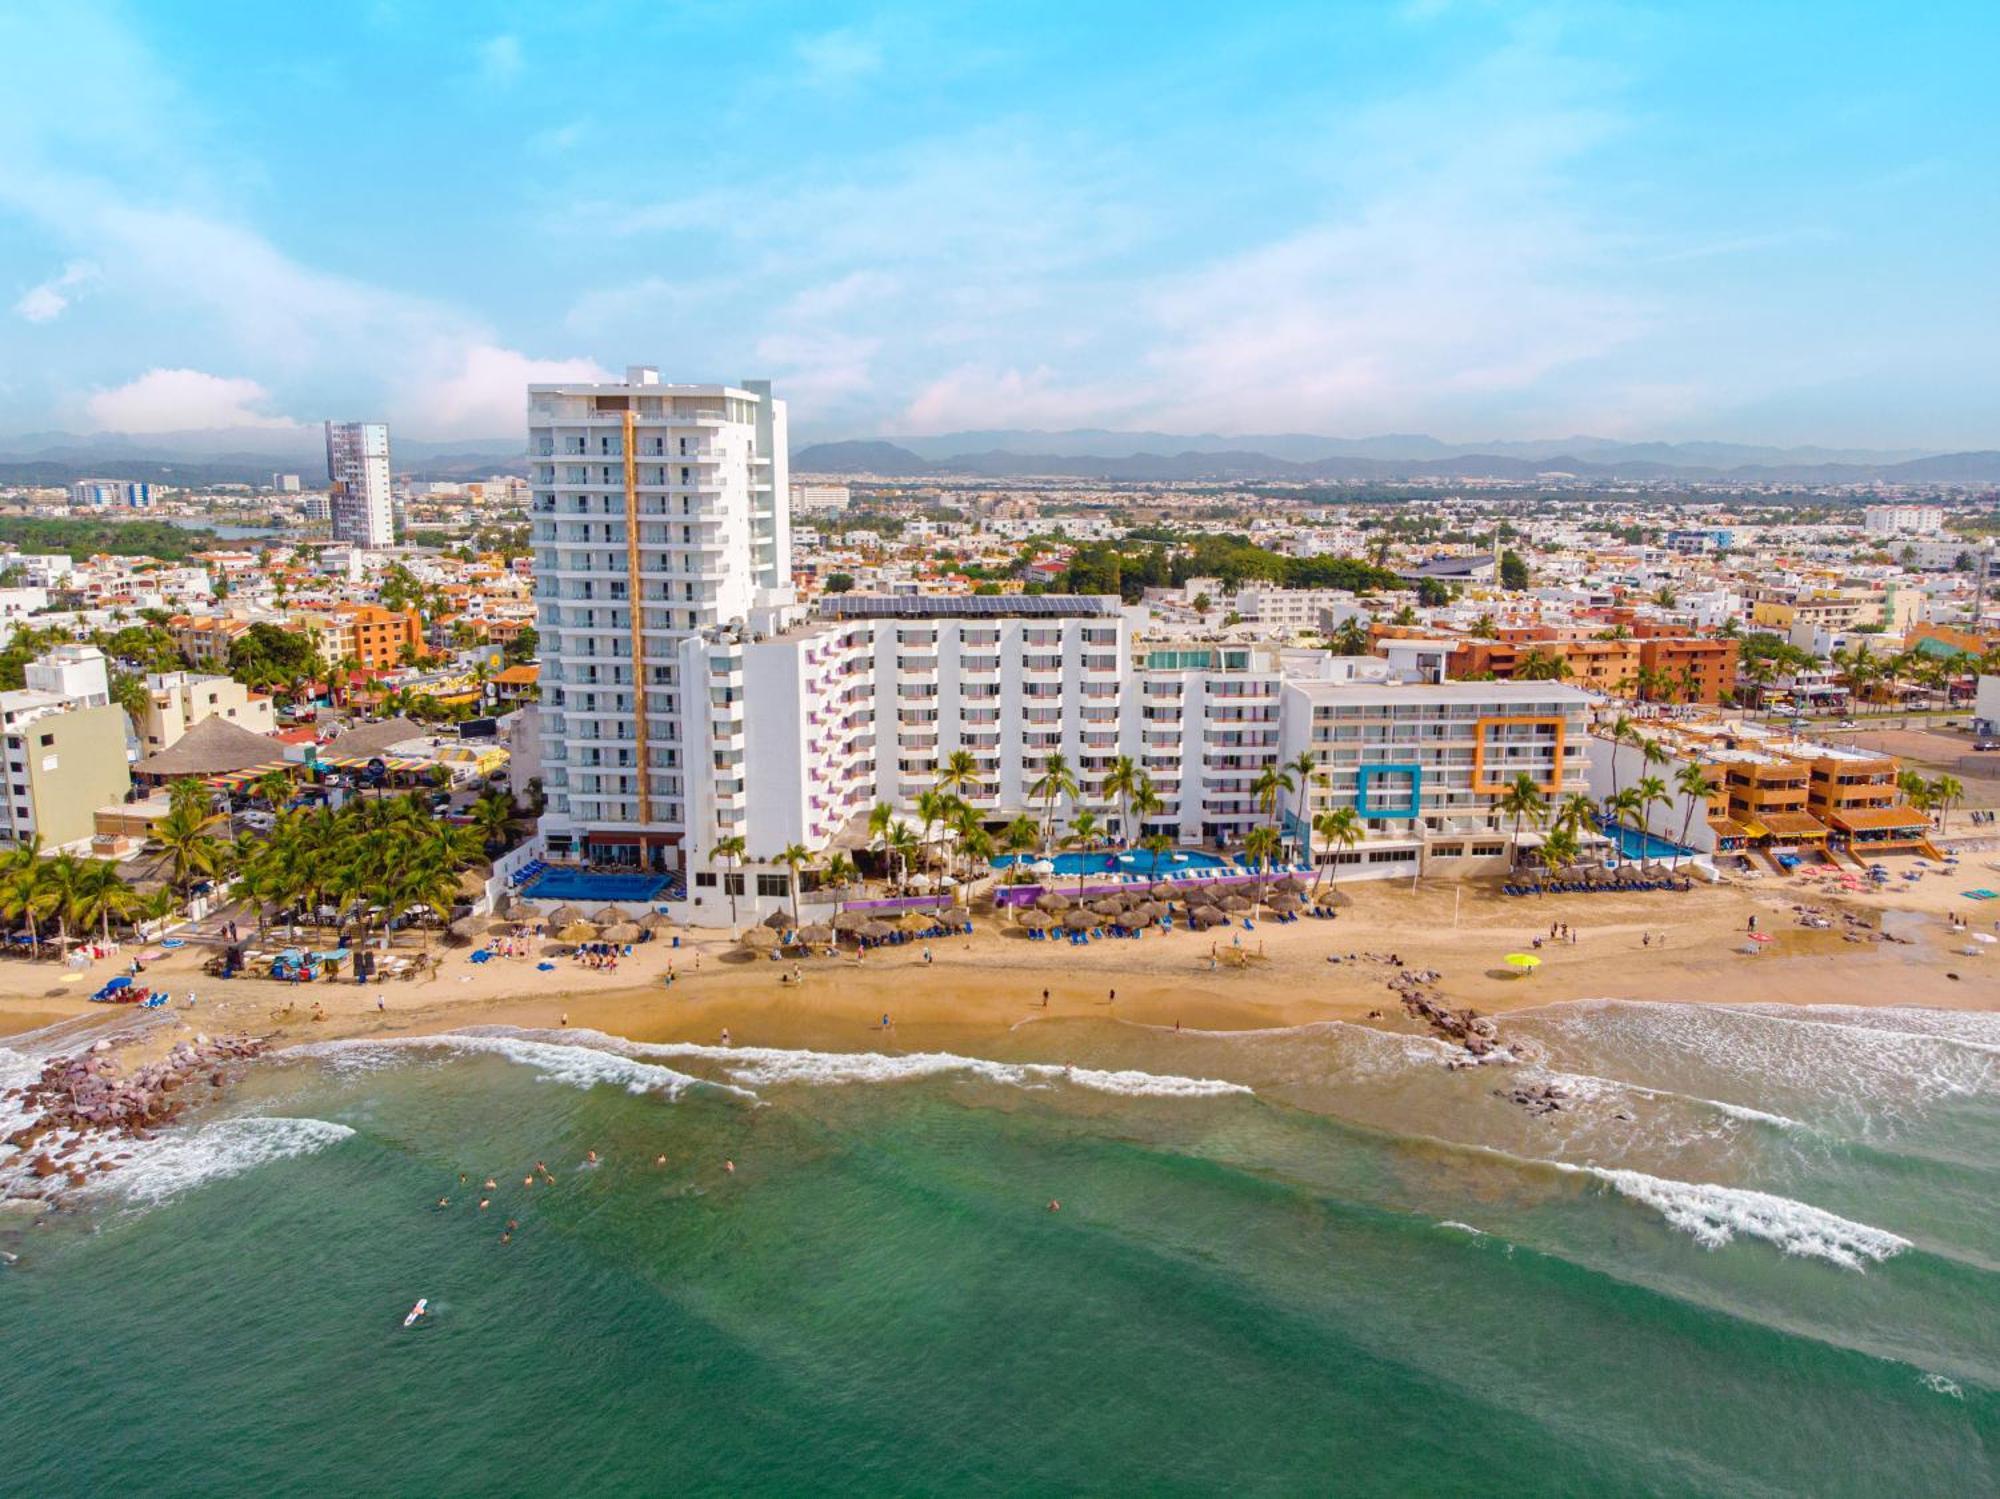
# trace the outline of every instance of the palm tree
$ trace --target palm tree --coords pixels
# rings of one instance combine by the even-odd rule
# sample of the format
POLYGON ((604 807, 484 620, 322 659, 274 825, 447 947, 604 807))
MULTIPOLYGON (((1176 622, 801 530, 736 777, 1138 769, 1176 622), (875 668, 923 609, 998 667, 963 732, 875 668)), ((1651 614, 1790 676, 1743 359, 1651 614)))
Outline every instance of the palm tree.
MULTIPOLYGON (((1364 832, 1361 818, 1355 808, 1346 805, 1320 814, 1313 819, 1314 830, 1319 833, 1330 850, 1342 852, 1362 841, 1364 832)), ((1324 875, 1324 867, 1315 866, 1314 888, 1316 893, 1324 875)))
MULTIPOLYGON (((203 809, 195 812, 184 798, 170 807, 169 812, 154 825, 153 836, 161 845, 160 862, 171 864, 170 882, 183 897, 197 879, 211 877, 220 871, 223 861, 223 846, 210 830, 223 819, 203 809)), ((180 782, 177 786, 196 783, 180 782)))
POLYGON ((1146 820, 1164 809, 1165 801, 1155 788, 1150 776, 1142 772, 1130 798, 1130 811, 1136 830, 1140 835, 1138 842, 1143 843, 1146 820))
POLYGON ((925 863, 929 862, 933 827, 949 816, 953 799, 935 790, 927 790, 918 794, 915 803, 915 812, 922 821, 922 844, 925 863))
POLYGON ((871 807, 867 825, 870 848, 880 847, 886 855, 888 833, 896 820, 894 807, 889 802, 877 802, 871 807))
POLYGON ((898 888, 907 884, 911 859, 919 847, 916 832, 901 820, 893 820, 884 836, 886 852, 897 860, 899 868, 898 888))
POLYGON ((291 775, 287 770, 274 768, 261 776, 253 783, 253 791, 264 800, 268 808, 274 812, 278 811, 290 795, 292 787, 291 775))
POLYGON ((84 863, 77 882, 76 900, 79 926, 99 925, 103 942, 109 945, 112 921, 129 921, 138 906, 137 892, 120 876, 115 866, 104 860, 89 860, 84 863))
POLYGON ((169 805, 172 810, 186 810, 192 813, 209 814, 213 812, 213 796, 205 783, 193 777, 184 777, 171 783, 169 790, 169 805))
MULTIPOLYGON (((732 876, 739 872, 747 851, 746 841, 742 835, 730 835, 717 840, 710 850, 709 861, 724 860, 730 864, 732 876)), ((725 876, 725 883, 730 903, 732 933, 737 925, 737 887, 740 881, 725 876)))
POLYGON ((1644 826, 1649 828, 1651 810, 1655 805, 1670 804, 1672 797, 1665 781, 1658 776, 1645 776, 1632 789, 1639 797, 1642 809, 1644 826))
POLYGON ((1719 783, 1707 775, 1703 766, 1698 761, 1682 765, 1674 780, 1674 788, 1686 801, 1683 810, 1683 820, 1678 841, 1683 849, 1689 848, 1688 837, 1696 805, 1705 807, 1708 801, 1720 788, 1719 783))
POLYGON ((812 864, 814 856, 804 845, 795 842, 787 846, 777 855, 776 862, 785 864, 790 873, 789 888, 794 931, 799 927, 798 899, 803 870, 812 864))
POLYGON ((1117 802, 1120 808, 1118 835, 1128 846, 1136 842, 1130 815, 1130 799, 1144 781, 1144 774, 1131 756, 1116 756, 1102 778, 1100 790, 1102 795, 1117 802))
POLYGON ((1319 761, 1308 751, 1303 750, 1284 768, 1295 780, 1298 800, 1295 818, 1303 845, 1303 860, 1310 866, 1312 859, 1311 837, 1312 829, 1309 802, 1311 788, 1316 785, 1323 788, 1327 783, 1327 778, 1321 771, 1319 761))
POLYGON ((1079 796, 1078 782, 1066 758, 1061 752, 1053 752, 1046 759, 1043 774, 1029 787, 1029 796, 1044 802, 1041 845, 1046 850, 1051 839, 1055 805, 1060 798, 1067 796, 1073 801, 1079 796))
POLYGON ((1643 829, 1645 818, 1645 803, 1642 795, 1636 788, 1628 788, 1607 799, 1605 804, 1606 812, 1615 824, 1628 825, 1638 829, 1643 829))
POLYGON ((506 848, 510 840, 514 818, 514 805, 511 797, 498 791, 491 791, 478 798, 470 808, 471 826, 481 837, 486 852, 490 855, 506 848))
POLYGON ((1566 869, 1577 862, 1581 852, 1581 846, 1574 832, 1566 827, 1557 826, 1551 829, 1545 837, 1538 855, 1545 868, 1558 877, 1566 869))
POLYGON ((1010 876, 1019 872, 1021 863, 1027 852, 1037 847, 1040 839, 1040 830, 1034 819, 1026 814, 1021 814, 1012 820, 1002 831, 1000 842, 1005 851, 1014 857, 1008 871, 1010 876))
POLYGON ((1245 837, 1244 854, 1258 875, 1254 885, 1254 903, 1259 906, 1263 903, 1265 878, 1269 867, 1280 855, 1283 847, 1283 838, 1276 827, 1260 825, 1249 830, 1245 837))
POLYGON ((824 867, 823 872, 826 884, 836 889, 845 889, 854 884, 858 877, 858 869, 846 853, 836 852, 829 857, 824 867))
MULTIPOLYGON (((1068 832, 1063 841, 1063 847, 1078 849, 1087 855, 1102 844, 1104 831, 1095 813, 1086 808, 1079 811, 1071 821, 1068 832)), ((1087 859, 1079 862, 1078 877, 1078 895, 1080 900, 1087 873, 1087 859)))
POLYGON ((1351 615, 1326 636, 1332 654, 1347 656, 1365 655, 1368 651, 1369 639, 1364 617, 1351 615))
POLYGON ((985 785, 979 773, 978 761, 970 751, 960 749, 951 752, 938 767, 936 774, 936 789, 962 797, 978 795, 985 785))
POLYGON ((1551 819, 1552 827, 1566 830, 1574 834, 1596 826, 1598 814, 1597 803, 1586 793, 1574 792, 1567 795, 1556 805, 1551 819))
POLYGON ((1945 773, 1930 783, 1928 789, 1931 797, 1939 812, 1939 827, 1941 833, 1948 831, 1948 818, 1951 810, 1964 796, 1964 787, 1957 777, 1945 773))
POLYGON ((1500 815, 1511 817, 1513 821, 1513 836, 1511 862, 1518 863, 1520 830, 1524 820, 1539 827, 1546 814, 1546 800, 1541 790, 1527 773, 1523 772, 1516 776, 1496 803, 1495 808, 1500 815))
POLYGON ((1173 850, 1175 840, 1165 834, 1152 834, 1141 838, 1139 846, 1150 854, 1150 878, 1157 882, 1159 870, 1159 864, 1163 856, 1173 850))
POLYGON ((1275 827, 1285 796, 1295 788, 1289 768, 1272 765, 1266 767, 1252 784, 1251 789, 1261 812, 1270 817, 1275 827))
POLYGON ((0 874, 0 911, 10 920, 26 922, 29 931, 33 955, 39 959, 39 923, 47 910, 43 864, 39 856, 39 835, 29 843, 13 849, 7 857, 4 874, 0 874))
POLYGON ((1614 752, 1611 760, 1612 794, 1616 795, 1619 789, 1618 776, 1618 757, 1615 749, 1630 744, 1636 734, 1635 722, 1621 711, 1610 723, 1607 736, 1614 746, 1614 752))

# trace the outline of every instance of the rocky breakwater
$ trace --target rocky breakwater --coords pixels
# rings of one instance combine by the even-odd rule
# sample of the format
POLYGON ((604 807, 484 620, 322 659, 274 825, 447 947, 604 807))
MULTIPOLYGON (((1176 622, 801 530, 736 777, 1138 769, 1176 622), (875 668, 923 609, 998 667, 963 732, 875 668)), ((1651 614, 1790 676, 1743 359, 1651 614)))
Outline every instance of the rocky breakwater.
POLYGON ((1409 1017, 1423 1023, 1435 1037, 1459 1047, 1465 1055, 1449 1059, 1445 1065, 1453 1069, 1493 1062, 1510 1062, 1519 1060, 1511 1048, 1500 1045, 1495 1021, 1471 1008, 1454 1009, 1444 1002, 1437 987, 1442 976, 1432 970, 1414 970, 1398 967, 1387 983, 1409 1017))
POLYGON ((0 1095, 7 1114, 26 1120, 0 1142, 15 1152, 0 1162, 0 1197, 52 1201, 66 1190, 84 1186, 94 1174, 112 1172, 129 1153, 118 1150, 122 1142, 151 1139, 153 1132, 175 1120, 205 1088, 219 1092, 242 1064, 267 1050, 266 1041, 245 1035, 179 1041, 161 1058, 126 1072, 105 1040, 84 1053, 49 1059, 38 1077, 0 1095))

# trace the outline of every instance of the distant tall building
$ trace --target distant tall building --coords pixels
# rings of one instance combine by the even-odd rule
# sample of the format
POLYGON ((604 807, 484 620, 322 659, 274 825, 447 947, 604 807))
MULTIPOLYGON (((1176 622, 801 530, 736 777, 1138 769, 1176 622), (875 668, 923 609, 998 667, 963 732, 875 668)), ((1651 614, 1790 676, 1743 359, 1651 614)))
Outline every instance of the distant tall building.
POLYGON ((271 488, 280 493, 297 493, 301 491, 301 479, 298 474, 288 473, 273 473, 271 483, 271 488))
POLYGON ((394 542, 388 427, 382 423, 336 423, 328 420, 325 427, 333 539, 368 548, 385 548, 394 542))
POLYGON ((146 482, 96 479, 88 479, 71 483, 70 488, 71 504, 76 507, 100 508, 113 507, 140 509, 152 508, 155 498, 154 486, 146 482))

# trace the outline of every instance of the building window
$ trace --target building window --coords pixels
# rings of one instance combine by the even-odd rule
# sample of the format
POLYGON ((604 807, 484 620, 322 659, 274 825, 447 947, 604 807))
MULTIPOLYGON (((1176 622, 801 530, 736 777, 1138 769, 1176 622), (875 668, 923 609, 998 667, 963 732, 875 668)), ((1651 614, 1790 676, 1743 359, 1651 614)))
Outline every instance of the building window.
POLYGON ((757 895, 767 897, 784 897, 790 893, 789 875, 760 873, 757 877, 757 895))
POLYGON ((695 879, 696 888, 714 888, 717 884, 717 874, 711 870, 706 872, 697 872, 695 879))
POLYGON ((39 745, 44 748, 52 747, 54 742, 54 737, 53 733, 44 733, 39 736, 39 745))

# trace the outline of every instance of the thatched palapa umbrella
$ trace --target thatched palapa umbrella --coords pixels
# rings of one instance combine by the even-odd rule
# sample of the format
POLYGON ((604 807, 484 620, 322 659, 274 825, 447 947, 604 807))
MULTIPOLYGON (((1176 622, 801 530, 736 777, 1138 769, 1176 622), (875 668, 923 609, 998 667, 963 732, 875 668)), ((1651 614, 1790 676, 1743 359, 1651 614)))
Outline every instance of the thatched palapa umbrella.
POLYGON ((564 904, 559 906, 544 918, 551 928, 558 928, 582 920, 584 915, 576 906, 564 904))
POLYGON ((1281 893, 1271 897, 1266 904, 1273 910, 1280 913, 1287 913, 1298 910, 1302 903, 1296 895, 1285 893, 1281 893))
POLYGON ((642 928, 633 922, 618 922, 604 929, 602 936, 604 940, 620 944, 638 941, 643 934, 642 928))
POLYGON ((897 924, 898 928, 902 933, 914 935, 931 930, 936 923, 936 918, 930 914, 913 911, 903 915, 897 924))
POLYGON ((771 913, 763 919, 762 925, 775 932, 780 932, 791 929, 792 919, 788 911, 779 910, 771 913))
POLYGON ((667 913, 655 911, 647 913, 639 918, 638 925, 646 931, 658 932, 670 929, 678 924, 675 918, 667 913))
POLYGON ((753 951, 764 952, 773 950, 778 946, 779 940, 777 932, 767 927, 753 926, 745 931, 740 939, 741 945, 753 951))
POLYGON ((565 943, 575 944, 597 940, 598 929, 589 922, 577 920, 565 925, 557 934, 559 940, 565 943))
POLYGON ((1056 891, 1049 891, 1037 898, 1035 904, 1038 909, 1051 913, 1061 913, 1069 910, 1072 904, 1069 898, 1056 891))
POLYGON ((1087 909, 1097 915, 1105 917, 1119 917, 1125 912, 1125 904, 1113 896, 1090 903, 1087 909))
POLYGON ((505 918, 498 918, 487 923, 486 930, 492 935, 507 935, 516 932, 520 924, 517 920, 505 918))
POLYGON ((1065 914, 1063 918, 1064 925, 1071 930, 1082 931, 1088 930, 1095 926, 1099 918, 1089 912, 1081 910, 1074 910, 1065 914))
POLYGON ((809 945, 820 946, 831 943, 834 939, 834 929, 830 926, 822 924, 807 925, 797 935, 801 942, 809 945))
POLYGON ((1045 930, 1056 923, 1056 918, 1047 913, 1031 909, 1022 912, 1018 918, 1018 925, 1033 930, 1045 930))
POLYGON ((1225 912, 1248 912, 1252 906, 1251 900, 1243 895, 1231 893, 1221 897, 1217 904, 1225 912))
POLYGON ((832 925, 837 932, 860 933, 873 922, 866 913, 858 911, 843 911, 836 914, 832 921, 832 925))
POLYGON ((893 929, 887 924, 877 920, 868 920, 860 930, 860 935, 871 940, 880 940, 893 935, 893 929))
POLYGON ((615 908, 607 905, 601 909, 588 919, 600 926, 610 925, 624 919, 622 913, 615 908))
POLYGON ((1214 905, 1204 904, 1193 908, 1190 913, 1190 922, 1199 927, 1208 927, 1224 923, 1226 919, 1222 911, 1214 905))

